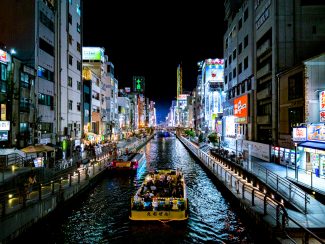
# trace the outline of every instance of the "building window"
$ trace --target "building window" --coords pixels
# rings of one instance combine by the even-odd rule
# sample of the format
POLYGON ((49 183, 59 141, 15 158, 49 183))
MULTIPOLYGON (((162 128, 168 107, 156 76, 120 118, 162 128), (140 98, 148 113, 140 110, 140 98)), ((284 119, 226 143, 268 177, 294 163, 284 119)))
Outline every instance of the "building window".
POLYGON ((79 16, 81 16, 81 10, 79 4, 77 4, 76 11, 79 16))
POLYGON ((288 100, 298 99, 303 97, 303 72, 300 72, 296 74, 289 77, 288 80, 288 100))
POLYGON ((244 69, 245 71, 248 67, 248 58, 247 56, 244 60, 244 69))
POLYGON ((237 49, 234 49, 233 52, 233 61, 236 57, 236 53, 237 55, 236 50, 237 49))
POLYGON ((242 44, 241 42, 238 46, 238 54, 241 54, 242 50, 242 44))
POLYGON ((229 61, 229 66, 231 64, 232 60, 231 54, 228 59, 229 61))
POLYGON ((81 82, 79 81, 77 81, 77 90, 81 90, 81 82))
POLYGON ((242 94, 245 93, 245 82, 242 82, 241 85, 241 92, 242 94))
POLYGON ((242 72, 242 63, 239 63, 238 68, 238 74, 241 74, 242 72))
POLYGON ((247 89, 248 91, 251 90, 251 79, 248 79, 247 82, 247 89))
POLYGON ((69 100, 69 108, 68 106, 69 110, 72 110, 73 102, 72 100, 69 100))
POLYGON ((72 37, 69 33, 68 35, 68 41, 71 46, 72 44, 72 37))
POLYGON ((244 22, 247 20, 248 16, 248 8, 246 8, 246 10, 244 12, 244 22))
POLYGON ((316 32, 316 26, 312 26, 312 34, 316 34, 317 30, 316 32))
POLYGON ((47 53, 52 56, 54 56, 54 47, 41 38, 39 38, 39 45, 40 49, 41 49, 47 53))
POLYGON ((68 23, 72 25, 72 16, 69 12, 68 17, 68 23))
POLYGON ((234 68, 233 71, 233 78, 237 77, 236 76, 236 68, 234 68))
POLYGON ((54 82, 54 72, 51 71, 47 69, 40 66, 38 66, 38 68, 37 73, 38 77, 45 79, 49 81, 54 82))
POLYGON ((239 83, 236 87, 236 92, 237 96, 240 95, 240 87, 239 83))
POLYGON ((53 32, 54 32, 54 22, 47 17, 41 10, 40 12, 40 22, 50 30, 53 32))
POLYGON ((294 124, 296 124, 304 122, 303 119, 303 107, 296 107, 294 108, 289 108, 288 111, 289 123, 289 127, 293 127, 294 124))
POLYGON ((43 122, 41 123, 40 124, 40 130, 44 132, 45 133, 52 133, 53 129, 53 123, 47 123, 43 122))
POLYGON ((228 81, 227 78, 229 77, 225 76, 225 83, 226 85, 228 81))
POLYGON ((244 48, 246 48, 248 44, 248 35, 246 35, 244 39, 244 48))
POLYGON ((3 64, 1 64, 1 79, 2 81, 6 81, 7 79, 7 66, 3 64))
POLYGON ((80 72, 81 68, 81 62, 79 61, 77 61, 77 70, 79 70, 80 72))
POLYGON ((72 65, 73 63, 73 58, 70 54, 69 56, 69 65, 72 65))
POLYGON ((228 47, 228 38, 226 38, 225 43, 226 50, 228 47))
POLYGON ((53 109, 53 96, 47 95, 40 93, 38 95, 38 103, 42 105, 51 106, 53 109))
POLYGON ((77 43, 77 51, 80 52, 81 52, 81 45, 78 41, 77 43))
POLYGON ((28 132, 29 128, 29 127, 28 123, 20 123, 20 131, 21 133, 28 132))
POLYGON ((77 23, 77 32, 80 33, 81 29, 80 30, 80 25, 81 24, 77 23))
POLYGON ((229 75, 229 83, 232 79, 232 72, 230 72, 229 75))
POLYGON ((240 17, 238 24, 238 29, 239 31, 242 27, 242 19, 240 17))
POLYGON ((81 111, 81 103, 79 102, 77 102, 77 111, 81 111))
POLYGON ((73 83, 72 78, 73 77, 68 76, 68 86, 71 87, 72 87, 72 81, 73 83))
POLYGON ((0 84, 0 92, 3 93, 7 93, 7 82, 1 81, 0 84))

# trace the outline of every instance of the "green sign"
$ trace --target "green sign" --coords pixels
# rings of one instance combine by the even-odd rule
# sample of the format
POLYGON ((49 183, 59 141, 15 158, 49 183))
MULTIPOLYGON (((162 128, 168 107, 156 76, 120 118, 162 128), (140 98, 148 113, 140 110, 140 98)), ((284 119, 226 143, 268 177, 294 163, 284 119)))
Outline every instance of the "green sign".
POLYGON ((66 139, 65 138, 62 142, 62 149, 63 151, 67 151, 68 147, 68 143, 66 139))

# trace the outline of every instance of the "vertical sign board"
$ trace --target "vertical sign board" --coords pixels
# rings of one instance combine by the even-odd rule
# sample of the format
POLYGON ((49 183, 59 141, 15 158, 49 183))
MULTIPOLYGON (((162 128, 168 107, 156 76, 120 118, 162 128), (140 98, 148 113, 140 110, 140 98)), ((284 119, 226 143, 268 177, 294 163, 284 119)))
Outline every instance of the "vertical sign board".
POLYGON ((319 98, 320 110, 320 122, 325 122, 325 91, 321 91, 319 94, 319 98))
POLYGON ((234 116, 236 117, 235 122, 237 123, 246 124, 248 121, 248 94, 244 95, 234 99, 234 116))
POLYGON ((145 77, 141 76, 133 76, 133 88, 134 92, 137 92, 143 94, 145 90, 145 77))

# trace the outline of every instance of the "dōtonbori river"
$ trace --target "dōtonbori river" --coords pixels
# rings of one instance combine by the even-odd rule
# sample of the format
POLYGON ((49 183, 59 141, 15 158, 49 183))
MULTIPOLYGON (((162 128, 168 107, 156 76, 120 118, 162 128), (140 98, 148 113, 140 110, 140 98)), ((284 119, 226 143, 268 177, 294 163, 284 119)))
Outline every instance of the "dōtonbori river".
POLYGON ((32 243, 139 243, 224 243, 253 243, 252 231, 241 220, 236 212, 237 210, 220 192, 214 180, 209 177, 199 164, 176 138, 160 138, 151 140, 143 149, 146 154, 146 161, 138 171, 137 175, 110 174, 91 190, 70 204, 62 211, 55 213, 53 217, 37 225, 17 240, 32 243), (142 182, 147 172, 158 168, 181 168, 185 176, 190 209, 189 219, 182 223, 140 222, 133 222, 129 220, 130 199, 142 182))

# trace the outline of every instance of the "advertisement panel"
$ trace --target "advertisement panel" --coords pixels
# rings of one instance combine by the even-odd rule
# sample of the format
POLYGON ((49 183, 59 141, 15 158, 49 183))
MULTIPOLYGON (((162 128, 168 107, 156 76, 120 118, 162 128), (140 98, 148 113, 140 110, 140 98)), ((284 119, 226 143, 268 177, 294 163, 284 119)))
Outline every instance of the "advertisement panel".
POLYGON ((307 139, 307 128, 305 127, 302 127, 298 128, 293 128, 293 132, 292 137, 293 141, 297 141, 301 142, 302 141, 306 141, 307 139))
POLYGON ((318 141, 325 142, 325 125, 323 124, 314 124, 312 125, 308 125, 307 130, 307 139, 310 141, 318 141))
POLYGON ((216 64, 206 65, 205 72, 205 78, 207 82, 214 83, 219 83, 224 82, 224 68, 223 63, 221 64, 216 64))
POLYGON ((10 55, 6 52, 0 49, 0 62, 8 63, 10 60, 10 55))
POLYGON ((320 110, 320 122, 325 122, 325 91, 321 91, 319 94, 319 98, 320 110))
POLYGON ((83 50, 83 60, 96 60, 101 61, 104 56, 104 49, 99 47, 83 47, 82 52, 83 50))
POLYGON ((9 131, 10 129, 10 121, 0 121, 0 131, 9 131))
POLYGON ((235 122, 243 124, 248 123, 248 94, 247 94, 240 97, 234 99, 234 116, 236 117, 235 122))
POLYGON ((235 120, 234 122, 235 117, 233 116, 225 116, 225 124, 226 136, 229 137, 234 137, 236 135, 235 130, 235 120))

